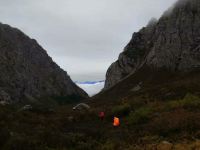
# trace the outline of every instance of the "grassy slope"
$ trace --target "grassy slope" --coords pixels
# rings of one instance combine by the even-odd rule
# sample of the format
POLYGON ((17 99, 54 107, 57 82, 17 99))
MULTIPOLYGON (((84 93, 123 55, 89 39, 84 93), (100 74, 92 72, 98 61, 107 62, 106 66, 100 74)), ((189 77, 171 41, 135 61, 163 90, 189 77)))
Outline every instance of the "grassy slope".
POLYGON ((175 74, 164 71, 152 71, 144 68, 133 76, 131 76, 108 91, 99 94, 87 101, 92 107, 89 112, 75 112, 71 109, 74 104, 70 104, 63 106, 56 106, 53 111, 18 111, 18 108, 10 106, 1 106, 0 111, 0 149, 13 149, 20 150, 39 149, 43 150, 48 149, 88 149, 143 149, 148 145, 156 145, 162 141, 166 140, 173 143, 185 143, 194 141, 200 137, 200 72, 192 72, 188 74, 178 73, 175 74), (121 126, 117 128, 112 127, 112 116, 118 116, 121 120, 121 126), (98 112, 102 110, 106 112, 106 117, 104 121, 99 120, 98 116, 98 112), (143 82, 141 90, 137 92, 130 91, 140 82, 143 82))

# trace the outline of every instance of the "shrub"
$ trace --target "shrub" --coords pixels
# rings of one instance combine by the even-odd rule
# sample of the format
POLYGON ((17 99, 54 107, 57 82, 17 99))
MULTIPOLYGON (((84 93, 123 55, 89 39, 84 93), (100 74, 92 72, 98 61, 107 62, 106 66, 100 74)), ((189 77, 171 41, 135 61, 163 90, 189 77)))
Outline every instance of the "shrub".
POLYGON ((131 106, 128 104, 125 104, 117 106, 112 109, 112 115, 122 116, 126 116, 129 115, 129 114, 131 110, 131 106))
POLYGON ((108 141, 101 146, 100 147, 101 150, 111 150, 115 149, 116 146, 115 145, 113 141, 108 141))
POLYGON ((181 103, 183 107, 196 107, 200 106, 200 98, 197 96, 191 94, 187 94, 184 98, 181 103))
POLYGON ((127 120, 129 125, 141 123, 145 123, 149 118, 151 113, 152 113, 152 109, 147 107, 144 107, 140 108, 137 110, 133 112, 131 112, 128 118, 128 120, 127 120))
POLYGON ((169 102, 167 105, 167 108, 173 109, 176 108, 180 108, 178 107, 183 108, 196 108, 200 107, 200 98, 197 96, 191 94, 187 94, 183 99, 169 102))

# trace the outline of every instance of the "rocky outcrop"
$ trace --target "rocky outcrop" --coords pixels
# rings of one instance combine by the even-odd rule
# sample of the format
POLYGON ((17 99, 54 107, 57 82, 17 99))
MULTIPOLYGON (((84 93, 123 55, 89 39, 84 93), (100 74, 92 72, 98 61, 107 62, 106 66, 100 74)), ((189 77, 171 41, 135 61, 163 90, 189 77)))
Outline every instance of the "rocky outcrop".
POLYGON ((151 20, 147 26, 148 27, 143 28, 138 32, 133 34, 133 36, 131 40, 124 50, 120 55, 117 61, 110 66, 106 75, 105 90, 111 87, 129 75, 134 73, 137 70, 143 66, 148 66, 152 68, 163 68, 167 69, 171 71, 189 71, 200 68, 200 9, 200 0, 179 0, 176 4, 163 14, 163 16, 157 21, 154 19, 151 20))
POLYGON ((66 72, 61 69, 56 63, 54 63, 45 50, 33 39, 31 39, 23 33, 17 29, 4 24, 0 24, 0 86, 0 101, 10 101, 15 102, 23 99, 30 98, 37 98, 55 96, 65 96, 74 95, 82 97, 87 97, 87 95, 84 91, 74 84, 66 72))

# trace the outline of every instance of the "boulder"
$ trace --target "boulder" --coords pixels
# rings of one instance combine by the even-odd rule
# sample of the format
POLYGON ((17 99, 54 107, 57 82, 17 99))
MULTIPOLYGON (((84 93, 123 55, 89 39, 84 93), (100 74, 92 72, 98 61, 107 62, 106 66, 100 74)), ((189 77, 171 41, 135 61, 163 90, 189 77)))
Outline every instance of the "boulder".
POLYGON ((90 108, 90 106, 84 103, 79 103, 81 104, 77 104, 77 105, 73 107, 73 110, 89 110, 90 108))
POLYGON ((29 111, 33 110, 33 107, 30 105, 26 105, 24 106, 19 110, 22 111, 29 111))

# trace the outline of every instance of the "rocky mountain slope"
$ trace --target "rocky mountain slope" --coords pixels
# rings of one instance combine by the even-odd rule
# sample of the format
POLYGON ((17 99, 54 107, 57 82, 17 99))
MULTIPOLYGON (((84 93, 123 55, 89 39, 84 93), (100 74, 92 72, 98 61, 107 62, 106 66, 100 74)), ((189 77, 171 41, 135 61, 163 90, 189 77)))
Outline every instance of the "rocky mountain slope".
POLYGON ((7 101, 13 102, 19 101, 23 99, 30 99, 54 96, 64 96, 75 95, 81 97, 87 97, 87 95, 84 91, 74 84, 66 72, 61 69, 57 64, 52 61, 51 57, 49 57, 46 51, 33 39, 31 39, 19 30, 4 24, 0 24, 0 86, 0 101, 7 101))
POLYGON ((163 14, 161 18, 158 21, 154 19, 150 21, 147 27, 142 28, 138 33, 134 33, 131 40, 124 50, 119 56, 118 60, 111 65, 108 70, 106 76, 105 88, 103 89, 108 89, 131 74, 133 74, 141 68, 145 66, 149 67, 152 69, 157 69, 161 68, 169 71, 176 72, 187 72, 200 69, 200 28, 199 30, 200 22, 200 0, 179 0, 176 4, 163 14))

